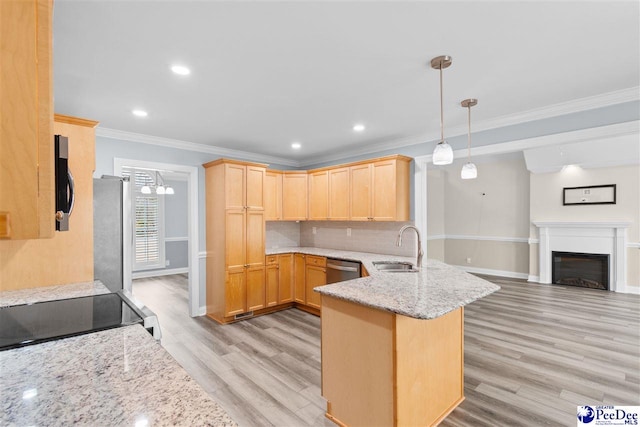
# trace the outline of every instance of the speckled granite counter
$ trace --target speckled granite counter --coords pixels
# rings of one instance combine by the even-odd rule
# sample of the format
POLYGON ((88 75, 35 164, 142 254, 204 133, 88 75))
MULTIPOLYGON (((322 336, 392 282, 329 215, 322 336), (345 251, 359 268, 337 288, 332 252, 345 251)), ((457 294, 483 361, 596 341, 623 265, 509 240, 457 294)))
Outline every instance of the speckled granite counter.
POLYGON ((162 425, 235 426, 236 424, 228 415, 177 363, 140 325, 134 325, 17 349, 0 352, 0 425, 98 425, 155 426, 162 425))
POLYGON ((98 280, 95 281, 61 285, 50 286, 17 290, 3 291, 0 292, 0 307, 23 304, 29 304, 38 302, 79 297, 110 293, 109 289, 98 280))
POLYGON ((499 290, 499 286, 436 260, 425 260, 422 271, 415 273, 398 273, 380 272, 373 266, 372 261, 406 261, 415 263, 415 258, 410 258, 379 254, 343 251, 330 249, 305 247, 267 249, 267 255, 282 253, 302 253, 361 262, 371 276, 315 288, 314 290, 322 294, 383 310, 419 319, 431 319, 436 318, 499 290))

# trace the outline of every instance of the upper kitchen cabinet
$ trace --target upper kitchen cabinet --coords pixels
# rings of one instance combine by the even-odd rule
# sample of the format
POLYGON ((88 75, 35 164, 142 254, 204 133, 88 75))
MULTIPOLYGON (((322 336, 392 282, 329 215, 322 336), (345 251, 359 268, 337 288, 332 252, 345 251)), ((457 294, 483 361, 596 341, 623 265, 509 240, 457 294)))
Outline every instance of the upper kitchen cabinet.
POLYGON ((19 1, 0 1, 0 94, 0 114, 2 118, 0 142, 0 238, 17 240, 53 237, 55 228, 54 169, 52 73, 52 0, 23 0, 19 1))
POLYGON ((350 220, 350 172, 348 167, 331 168, 328 172, 329 186, 329 218, 332 220, 350 220))
POLYGON ((351 185, 350 204, 351 220, 366 221, 410 221, 409 205, 410 201, 409 186, 411 158, 397 155, 377 159, 373 161, 350 165, 350 177, 351 185))
POLYGON ((265 220, 272 221, 282 220, 282 200, 283 184, 282 173, 281 171, 267 170, 265 174, 264 197, 265 220))
POLYGON ((308 174, 309 195, 308 206, 308 220, 325 220, 329 219, 329 170, 322 170, 320 171, 310 171, 308 174))
POLYGON ((283 220, 307 220, 308 183, 307 171, 283 171, 283 193, 282 214, 283 220))
POLYGON ((223 323, 235 320, 235 316, 265 307, 265 253, 264 186, 266 165, 225 159, 221 159, 205 164, 206 196, 207 292, 207 314, 216 320, 223 323))

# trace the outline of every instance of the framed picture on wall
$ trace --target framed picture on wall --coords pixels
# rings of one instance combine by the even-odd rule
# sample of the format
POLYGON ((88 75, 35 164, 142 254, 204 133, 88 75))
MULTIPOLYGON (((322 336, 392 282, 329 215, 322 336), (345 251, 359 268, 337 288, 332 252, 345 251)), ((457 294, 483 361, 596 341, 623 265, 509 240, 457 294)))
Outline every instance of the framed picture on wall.
POLYGON ((568 187, 563 189, 563 205, 583 205, 606 204, 616 204, 616 184, 612 184, 608 185, 587 186, 581 187, 568 187))

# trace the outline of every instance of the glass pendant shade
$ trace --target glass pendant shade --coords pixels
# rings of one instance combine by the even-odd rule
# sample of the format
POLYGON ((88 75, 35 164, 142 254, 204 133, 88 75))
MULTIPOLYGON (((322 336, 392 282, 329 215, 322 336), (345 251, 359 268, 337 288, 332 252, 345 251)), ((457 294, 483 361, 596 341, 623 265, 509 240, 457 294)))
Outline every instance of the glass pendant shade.
POLYGON ((464 179, 473 179, 477 178, 477 168, 475 164, 470 162, 464 164, 461 171, 461 178, 464 179))
POLYGON ((170 187, 166 187, 165 194, 167 195, 171 195, 175 194, 174 190, 173 188, 169 186, 170 187))
POLYGON ((141 189, 141 193, 144 194, 151 194, 151 189, 150 187, 145 185, 141 189))
POLYGON ((158 195, 162 195, 165 194, 165 187, 161 185, 156 188, 156 192, 158 195))
POLYGON ((453 163, 453 151, 451 147, 447 142, 443 140, 439 143, 436 146, 433 153, 432 160, 434 165, 445 165, 453 163))

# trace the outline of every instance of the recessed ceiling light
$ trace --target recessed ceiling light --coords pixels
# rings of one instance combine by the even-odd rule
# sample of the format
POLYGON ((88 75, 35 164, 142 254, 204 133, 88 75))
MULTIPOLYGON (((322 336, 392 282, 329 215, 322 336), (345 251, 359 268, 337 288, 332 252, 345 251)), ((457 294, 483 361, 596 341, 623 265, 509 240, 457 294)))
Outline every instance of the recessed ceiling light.
POLYGON ((171 68, 172 71, 176 74, 185 76, 190 74, 190 69, 184 66, 178 65, 173 65, 171 68))
POLYGON ((353 131, 357 132, 361 132, 365 130, 365 126, 362 124, 358 123, 353 126, 353 131))
POLYGON ((291 147, 294 149, 299 149, 301 148, 301 144, 299 142, 295 142, 291 144, 291 147))
POLYGON ((135 109, 136 110, 132 110, 132 112, 135 116, 142 117, 147 117, 148 115, 148 113, 147 112, 143 110, 135 109))

